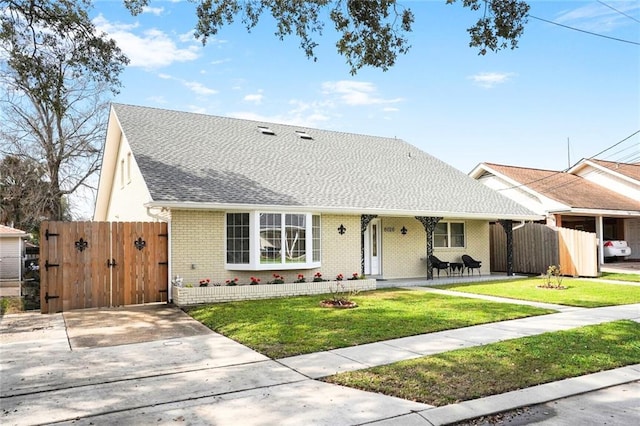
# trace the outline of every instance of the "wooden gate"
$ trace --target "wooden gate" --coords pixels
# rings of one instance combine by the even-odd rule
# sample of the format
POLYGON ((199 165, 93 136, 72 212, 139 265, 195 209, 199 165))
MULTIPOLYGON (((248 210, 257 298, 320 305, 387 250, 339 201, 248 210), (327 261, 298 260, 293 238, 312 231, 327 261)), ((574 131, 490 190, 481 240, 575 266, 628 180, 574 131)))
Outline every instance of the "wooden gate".
POLYGON ((40 242, 41 313, 52 313, 76 309, 117 306, 167 301, 168 275, 167 224, 158 222, 46 222, 41 223, 40 242))

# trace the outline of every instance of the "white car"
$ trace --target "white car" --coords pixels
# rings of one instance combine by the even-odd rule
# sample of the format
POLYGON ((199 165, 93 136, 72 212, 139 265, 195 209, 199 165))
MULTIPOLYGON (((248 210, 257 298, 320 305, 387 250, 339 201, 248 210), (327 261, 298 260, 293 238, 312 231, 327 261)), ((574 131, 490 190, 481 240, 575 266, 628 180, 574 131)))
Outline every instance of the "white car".
POLYGON ((609 240, 604 243, 604 258, 617 257, 626 257, 631 255, 631 249, 628 245, 626 241, 618 240, 609 240))

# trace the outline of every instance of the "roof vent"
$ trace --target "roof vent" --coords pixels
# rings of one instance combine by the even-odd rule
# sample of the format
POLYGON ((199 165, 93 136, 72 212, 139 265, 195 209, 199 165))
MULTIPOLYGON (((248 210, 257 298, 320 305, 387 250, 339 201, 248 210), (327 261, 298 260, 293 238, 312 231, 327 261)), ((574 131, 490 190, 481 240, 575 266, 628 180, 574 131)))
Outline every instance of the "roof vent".
POLYGON ((268 135, 275 135, 275 132, 270 128, 266 126, 258 126, 258 130, 263 134, 268 135))
POLYGON ((295 133, 302 139, 312 140, 313 139, 311 135, 309 135, 306 131, 296 130, 295 133))

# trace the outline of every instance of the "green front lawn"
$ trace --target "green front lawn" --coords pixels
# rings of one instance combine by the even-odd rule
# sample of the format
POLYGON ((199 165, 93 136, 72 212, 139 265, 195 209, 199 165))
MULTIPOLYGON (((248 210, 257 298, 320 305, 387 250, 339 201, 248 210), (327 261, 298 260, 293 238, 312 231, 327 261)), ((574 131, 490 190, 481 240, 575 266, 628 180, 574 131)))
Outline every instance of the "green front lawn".
POLYGON ((640 362, 640 324, 633 321, 618 321, 609 323, 550 333, 464 349, 373 368, 338 374, 324 379, 329 382, 438 406, 489 396, 549 382, 615 368, 640 362))
POLYGON ((603 272, 600 278, 608 280, 624 281, 635 282, 640 282, 640 274, 633 274, 617 273, 603 272))
POLYGON ((527 278, 525 279, 508 280, 474 283, 454 284, 438 286, 438 288, 470 293, 549 303, 589 308, 616 305, 640 303, 640 286, 607 283, 595 281, 570 279, 566 278, 562 280, 562 285, 567 288, 563 290, 539 288, 539 284, 544 286, 545 282, 542 278, 527 278))
POLYGON ((360 293, 352 298, 359 306, 354 309, 336 309, 319 307, 320 301, 326 299, 327 295, 309 296, 238 302, 221 303, 192 308, 187 313, 213 330, 250 347, 272 358, 278 358, 363 344, 384 340, 536 315, 546 314, 554 311, 513 304, 498 303, 459 297, 453 297, 417 291, 392 289, 360 293))

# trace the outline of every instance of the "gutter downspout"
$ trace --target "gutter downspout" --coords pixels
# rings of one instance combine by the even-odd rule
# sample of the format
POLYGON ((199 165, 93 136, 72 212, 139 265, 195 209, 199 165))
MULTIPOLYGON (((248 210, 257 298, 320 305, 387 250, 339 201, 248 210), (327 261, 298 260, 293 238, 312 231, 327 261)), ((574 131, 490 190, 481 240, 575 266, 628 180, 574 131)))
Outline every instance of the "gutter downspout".
MULTIPOLYGON (((160 222, 167 222, 167 231, 168 235, 167 240, 167 281, 168 279, 167 288, 167 303, 171 303, 172 299, 172 261, 171 263, 172 255, 171 257, 172 251, 171 252, 172 242, 172 223, 170 214, 168 220, 166 217, 162 217, 158 214, 150 212, 155 207, 146 207, 147 211, 147 215, 155 219, 160 222)), ((163 207, 160 211, 164 211, 167 209, 163 207)))
POLYGON ((526 225, 526 221, 522 220, 519 225, 513 227, 512 230, 513 231, 514 231, 523 227, 526 225))

